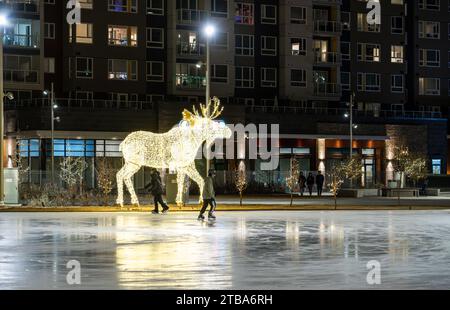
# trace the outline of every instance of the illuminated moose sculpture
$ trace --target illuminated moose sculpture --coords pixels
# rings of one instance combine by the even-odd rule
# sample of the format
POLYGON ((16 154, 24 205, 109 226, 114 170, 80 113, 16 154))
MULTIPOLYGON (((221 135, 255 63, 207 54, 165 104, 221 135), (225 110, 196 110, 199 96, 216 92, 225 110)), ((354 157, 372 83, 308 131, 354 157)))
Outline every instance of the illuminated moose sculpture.
POLYGON ((193 113, 186 110, 183 111, 183 122, 178 126, 166 133, 162 134, 141 131, 130 134, 122 143, 120 146, 125 161, 125 165, 117 174, 117 179, 118 193, 117 204, 124 205, 123 190, 124 182, 130 194, 132 204, 139 205, 139 201, 134 189, 132 180, 132 176, 139 171, 141 167, 150 167, 158 169, 169 169, 177 171, 177 175, 178 191, 176 200, 177 204, 182 204, 184 184, 186 175, 199 185, 201 202, 204 185, 204 180, 195 167, 195 161, 197 153, 200 147, 206 142, 206 147, 210 147, 216 139, 229 139, 232 135, 231 130, 222 122, 215 121, 223 111, 223 106, 221 109, 219 99, 216 97, 206 105, 200 105, 201 115, 195 107, 193 107, 193 113))

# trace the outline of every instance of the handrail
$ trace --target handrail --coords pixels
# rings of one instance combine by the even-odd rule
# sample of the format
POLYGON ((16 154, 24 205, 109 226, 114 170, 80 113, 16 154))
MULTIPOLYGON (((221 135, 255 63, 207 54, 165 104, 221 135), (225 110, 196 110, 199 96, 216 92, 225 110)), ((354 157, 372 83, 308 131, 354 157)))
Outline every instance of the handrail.
POLYGON ((26 47, 33 48, 38 48, 40 45, 40 37, 37 35, 31 35, 11 34, 5 34, 3 40, 4 46, 26 47))
POLYGON ((4 82, 10 82, 31 83, 38 83, 39 81, 39 71, 35 70, 21 70, 9 69, 5 69, 3 70, 4 82))
MULTIPOLYGON (((60 108, 79 108, 102 109, 128 109, 132 108, 145 109, 153 109, 158 102, 142 101, 127 101, 92 99, 82 99, 56 98, 55 101, 60 108)), ((260 112, 271 113, 276 112, 281 113, 292 114, 323 115, 344 117, 348 110, 343 108, 315 107, 286 106, 282 105, 271 106, 249 105, 246 108, 248 112, 260 112)), ((424 119, 445 119, 441 112, 426 111, 392 110, 361 110, 355 109, 353 113, 355 117, 395 118, 424 119)), ((50 108, 50 98, 44 97, 18 101, 5 99, 5 107, 10 108, 50 108)))
MULTIPOLYGON (((349 110, 339 108, 317 107, 307 107, 285 106, 254 106, 246 106, 247 111, 252 112, 274 112, 290 114, 322 115, 329 116, 344 116, 349 110)), ((441 112, 425 111, 409 111, 405 110, 401 111, 389 110, 353 110, 354 117, 390 118, 426 119, 444 119, 441 112)))
MULTIPOLYGON (((136 109, 140 110, 153 109, 156 102, 144 101, 134 101, 130 100, 126 101, 93 99, 82 99, 60 98, 54 98, 59 108, 69 108, 98 109, 136 109)), ((10 109, 21 108, 50 108, 50 98, 36 98, 34 99, 22 100, 18 101, 14 100, 5 100, 5 107, 10 109)))
POLYGON ((7 6, 13 11, 17 11, 27 13, 39 14, 40 13, 39 9, 40 7, 39 2, 41 1, 37 0, 24 0, 20 1, 16 0, 5 0, 0 3, 0 5, 7 6))
POLYGON ((208 13, 209 12, 202 10, 181 9, 177 9, 177 23, 180 24, 187 24, 185 25, 197 24, 202 22, 207 19, 208 13))

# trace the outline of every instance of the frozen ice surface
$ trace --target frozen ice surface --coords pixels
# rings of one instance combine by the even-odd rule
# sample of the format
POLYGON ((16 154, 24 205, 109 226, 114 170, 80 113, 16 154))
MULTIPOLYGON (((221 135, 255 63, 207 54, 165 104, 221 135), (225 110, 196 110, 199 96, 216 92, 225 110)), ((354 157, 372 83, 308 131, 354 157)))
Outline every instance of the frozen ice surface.
POLYGON ((450 289, 450 211, 381 212, 218 212, 218 222, 211 224, 197 221, 195 213, 179 213, 160 216, 140 213, 1 213, 0 218, 0 289, 357 289, 450 289), (81 262, 81 286, 71 286, 66 283, 67 263, 70 259, 81 262), (366 280, 368 271, 366 265, 371 259, 381 262, 381 286, 369 286, 366 280))

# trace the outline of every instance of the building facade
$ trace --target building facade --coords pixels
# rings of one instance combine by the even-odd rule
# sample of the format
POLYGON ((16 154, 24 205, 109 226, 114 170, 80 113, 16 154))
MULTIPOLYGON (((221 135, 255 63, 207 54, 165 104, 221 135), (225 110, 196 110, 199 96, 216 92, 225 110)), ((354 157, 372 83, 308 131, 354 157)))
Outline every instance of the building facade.
MULTIPOLYGON (((211 52, 211 94, 219 97, 226 108, 225 120, 230 123, 281 124, 280 146, 282 161, 278 170, 287 172, 289 158, 295 156, 301 159, 302 171, 328 170, 335 160, 342 160, 349 151, 349 125, 344 116, 349 110, 350 95, 354 94, 355 136, 355 150, 365 158, 366 184, 385 182, 389 177, 389 141, 401 140, 397 134, 406 135, 404 128, 421 128, 423 152, 430 158, 430 172, 445 174, 447 170, 447 102, 449 94, 450 76, 444 55, 450 56, 448 40, 450 4, 443 0, 427 1, 381 0, 381 25, 367 24, 367 1, 347 0, 175 0, 81 0, 81 23, 70 25, 66 22, 66 1, 44 0, 11 1, 3 0, 0 4, 11 20, 11 26, 6 28, 4 37, 5 59, 4 77, 6 90, 14 93, 15 99, 7 102, 7 129, 10 151, 16 138, 22 142, 23 155, 28 157, 33 170, 49 170, 51 125, 49 96, 41 93, 54 87, 60 121, 56 126, 55 156, 86 156, 94 167, 96 157, 111 156, 120 164, 119 142, 132 130, 165 131, 179 121, 179 108, 205 101, 207 44, 203 29, 206 24, 213 24, 217 30, 209 43, 211 52)), ((222 169, 229 169, 232 164, 217 164, 222 169)), ((257 170, 258 163, 251 163, 252 169, 257 170)))

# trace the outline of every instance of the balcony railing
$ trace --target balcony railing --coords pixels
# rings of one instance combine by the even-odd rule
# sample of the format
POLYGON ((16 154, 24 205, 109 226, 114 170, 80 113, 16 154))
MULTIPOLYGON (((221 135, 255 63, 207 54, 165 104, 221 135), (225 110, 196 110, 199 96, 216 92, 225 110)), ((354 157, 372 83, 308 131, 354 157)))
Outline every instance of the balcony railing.
MULTIPOLYGON (((306 107, 284 106, 247 106, 247 112, 256 113, 254 112, 269 113, 273 113, 273 112, 285 114, 299 114, 308 115, 331 116, 336 116, 342 118, 345 113, 349 113, 347 109, 320 107, 306 107)), ((386 118, 409 119, 443 119, 442 112, 420 111, 409 111, 401 110, 397 111, 393 110, 354 110, 353 114, 355 118, 386 118)))
POLYGON ((321 4, 331 4, 338 5, 342 4, 342 0, 314 0, 311 2, 321 4))
POLYGON ((138 44, 136 39, 124 38, 117 39, 115 38, 109 38, 108 40, 108 44, 111 46, 119 46, 132 47, 136 47, 138 44))
POLYGON ((34 84, 39 83, 39 71, 33 70, 22 70, 4 69, 4 82, 19 83, 30 83, 34 84))
POLYGON ((318 64, 340 64, 341 62, 341 58, 340 53, 334 52, 320 52, 316 51, 315 54, 315 63, 318 64))
POLYGON ((317 20, 315 21, 314 22, 314 30, 315 32, 326 33, 337 34, 342 32, 342 27, 340 22, 334 21, 321 20, 317 20))
POLYGON ((176 84, 177 88, 188 89, 201 89, 206 87, 206 77, 200 76, 191 76, 178 74, 177 76, 176 74, 176 84))
POLYGON ((315 83, 314 86, 314 94, 315 96, 326 97, 331 97, 340 96, 341 94, 341 88, 339 84, 331 83, 315 83))
POLYGON ((5 7, 6 7, 10 10, 15 11, 26 13, 39 14, 40 12, 39 0, 1 0, 0 3, 0 8, 5 7))
POLYGON ((195 25, 201 23, 205 21, 208 15, 208 11, 196 10, 184 9, 181 9, 177 10, 177 22, 178 24, 189 25, 195 25))
POLYGON ((9 34, 5 34, 4 37, 4 46, 7 47, 14 47, 35 48, 39 48, 40 44, 40 37, 35 35, 29 35, 9 34))
POLYGON ((206 48, 204 44, 193 43, 179 42, 177 45, 177 55, 180 56, 200 56, 205 54, 206 50, 206 48))
MULTIPOLYGON (((155 102, 143 101, 134 101, 130 100, 126 101, 116 100, 81 99, 60 98, 56 98, 55 101, 60 108, 74 109, 79 108, 96 110, 97 109, 135 109, 139 110, 148 109, 153 109, 155 102)), ((36 98, 34 99, 22 100, 18 101, 14 100, 5 100, 5 107, 9 109, 34 108, 47 108, 51 107, 49 98, 36 98)))
MULTIPOLYGON (((55 100, 60 108, 66 108, 106 109, 152 109, 157 102, 143 101, 134 101, 130 100, 126 101, 110 100, 85 99, 56 98, 55 100)), ((336 116, 342 118, 348 109, 320 107, 312 107, 290 106, 279 105, 275 106, 260 106, 250 105, 246 107, 247 112, 252 113, 256 112, 265 113, 301 114, 308 115, 336 116)), ((355 118, 391 118, 414 119, 444 119, 441 112, 425 111, 389 110, 360 110, 356 109, 352 112, 355 118)), ((9 109, 22 108, 47 108, 51 107, 49 97, 44 98, 39 98, 24 100, 5 100, 5 107, 9 109)))

